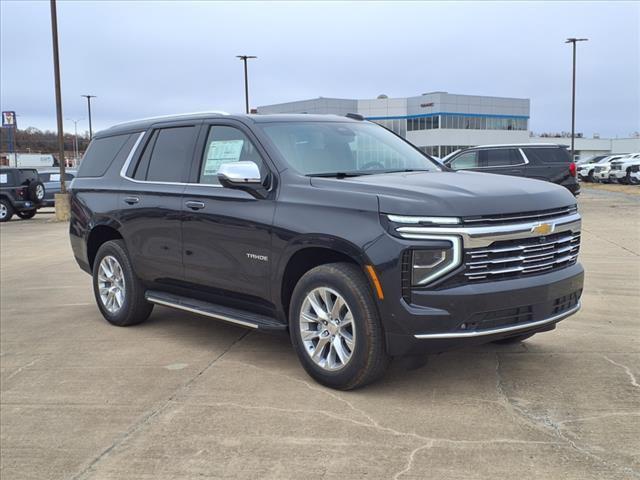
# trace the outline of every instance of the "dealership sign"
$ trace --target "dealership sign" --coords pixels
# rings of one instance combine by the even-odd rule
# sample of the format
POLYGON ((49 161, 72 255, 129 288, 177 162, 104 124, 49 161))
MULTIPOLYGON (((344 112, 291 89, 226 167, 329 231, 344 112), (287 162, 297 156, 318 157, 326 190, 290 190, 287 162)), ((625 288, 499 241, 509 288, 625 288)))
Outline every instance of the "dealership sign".
POLYGON ((5 128, 15 128, 16 126, 16 115, 15 111, 3 111, 2 114, 2 127, 5 128))

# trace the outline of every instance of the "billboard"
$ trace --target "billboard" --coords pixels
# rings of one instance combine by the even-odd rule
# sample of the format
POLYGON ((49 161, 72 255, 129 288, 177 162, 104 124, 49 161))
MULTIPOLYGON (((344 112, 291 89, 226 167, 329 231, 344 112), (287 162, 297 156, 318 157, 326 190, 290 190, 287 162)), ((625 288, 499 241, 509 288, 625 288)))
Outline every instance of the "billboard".
POLYGON ((16 128, 16 115, 15 111, 3 111, 2 114, 2 127, 5 128, 16 128))

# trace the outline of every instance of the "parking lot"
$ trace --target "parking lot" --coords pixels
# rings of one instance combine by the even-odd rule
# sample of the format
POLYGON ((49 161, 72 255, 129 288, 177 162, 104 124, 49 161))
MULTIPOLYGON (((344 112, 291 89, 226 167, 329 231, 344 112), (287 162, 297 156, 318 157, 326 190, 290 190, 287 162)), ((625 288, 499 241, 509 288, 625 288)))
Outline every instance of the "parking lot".
POLYGON ((486 478, 623 479, 640 476, 640 195, 585 187, 579 201, 584 220, 581 260, 587 272, 582 312, 560 323, 557 329, 515 346, 492 345, 434 356, 423 369, 407 370, 396 364, 381 382, 354 392, 335 392, 312 382, 300 367, 286 337, 264 335, 157 306, 147 324, 118 329, 105 323, 95 306, 89 276, 79 270, 71 255, 66 224, 52 222, 52 215, 41 214, 30 221, 13 220, 1 227, 1 347, 1 479, 66 479, 315 478, 482 479, 486 478))

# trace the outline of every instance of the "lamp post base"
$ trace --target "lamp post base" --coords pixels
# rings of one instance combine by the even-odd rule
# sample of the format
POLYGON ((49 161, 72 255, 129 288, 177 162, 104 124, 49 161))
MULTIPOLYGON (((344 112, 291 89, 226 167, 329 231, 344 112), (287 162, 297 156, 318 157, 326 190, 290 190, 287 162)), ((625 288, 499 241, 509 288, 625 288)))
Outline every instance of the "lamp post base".
POLYGON ((55 203, 55 210, 56 220, 65 222, 69 221, 70 217, 70 195, 67 193, 54 193, 55 203))

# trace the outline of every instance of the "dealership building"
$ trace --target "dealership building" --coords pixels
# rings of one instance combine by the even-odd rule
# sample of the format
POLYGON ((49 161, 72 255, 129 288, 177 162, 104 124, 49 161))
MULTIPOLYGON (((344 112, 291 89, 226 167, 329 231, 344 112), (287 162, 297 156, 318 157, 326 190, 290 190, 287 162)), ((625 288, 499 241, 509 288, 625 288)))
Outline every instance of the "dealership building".
MULTIPOLYGON (((357 113, 396 132, 427 153, 441 158, 456 150, 470 146, 515 143, 554 143, 569 145, 571 138, 558 136, 532 137, 529 130, 530 100, 525 98, 515 98, 450 94, 445 92, 430 92, 418 96, 403 98, 392 98, 382 95, 375 99, 356 99, 318 98, 257 107, 257 114, 285 113, 338 114, 357 113)), ((640 151, 640 138, 612 139, 588 138, 575 138, 576 156, 583 157, 600 154, 619 153, 628 153, 640 151)))
POLYGON ((257 107, 257 112, 261 114, 282 113, 336 114, 357 113, 396 132, 427 153, 441 157, 461 148, 484 144, 529 143, 529 99, 450 94, 446 92, 430 92, 419 96, 403 98, 392 98, 382 95, 375 99, 358 100, 354 99, 319 98, 257 107))

